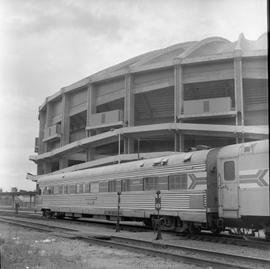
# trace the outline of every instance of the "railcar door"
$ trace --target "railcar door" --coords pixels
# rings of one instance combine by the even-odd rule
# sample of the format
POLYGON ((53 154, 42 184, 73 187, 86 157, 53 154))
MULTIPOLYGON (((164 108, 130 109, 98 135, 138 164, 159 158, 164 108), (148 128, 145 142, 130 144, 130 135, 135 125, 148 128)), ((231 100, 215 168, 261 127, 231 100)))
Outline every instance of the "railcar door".
POLYGON ((238 176, 238 164, 237 159, 220 159, 219 162, 218 186, 219 190, 219 216, 225 218, 238 218, 239 212, 239 190, 238 185, 239 187, 238 181, 239 177, 238 176))

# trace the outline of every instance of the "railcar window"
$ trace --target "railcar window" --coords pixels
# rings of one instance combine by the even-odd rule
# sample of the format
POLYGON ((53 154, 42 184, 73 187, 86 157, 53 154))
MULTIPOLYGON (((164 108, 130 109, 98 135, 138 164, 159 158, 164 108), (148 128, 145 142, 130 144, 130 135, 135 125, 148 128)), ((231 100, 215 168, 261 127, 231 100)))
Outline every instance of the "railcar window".
POLYGON ((85 190, 84 188, 85 192, 86 193, 90 193, 91 191, 91 187, 90 183, 86 183, 85 186, 85 190))
POLYGON ((59 194, 63 194, 63 188, 64 186, 63 185, 59 185, 59 194))
POLYGON ((108 182, 100 182, 99 185, 99 192, 108 192, 108 182))
POLYGON ((147 177, 149 178, 144 178, 144 190, 156 190, 157 182, 157 178, 155 177, 147 177))
POLYGON ((52 194, 58 194, 59 192, 59 188, 56 184, 56 186, 54 186, 54 193, 52 194))
POLYGON ((50 195, 54 194, 54 186, 50 186, 48 190, 48 194, 50 195))
POLYGON ((76 193, 82 193, 83 191, 83 184, 76 184, 76 193))
POLYGON ((75 187, 75 192, 78 193, 79 193, 79 184, 76 184, 75 187))
POLYGON ((234 161, 228 161, 224 162, 224 179, 228 181, 233 181, 235 178, 235 166, 234 161))
POLYGON ((37 191, 38 195, 41 195, 41 187, 40 189, 39 185, 37 185, 37 191))
POLYGON ((108 182, 108 192, 114 192, 121 191, 121 181, 116 180, 112 180, 108 182))
POLYGON ((91 192, 96 193, 100 192, 99 191, 99 183, 91 183, 91 188, 90 186, 91 192))
MULTIPOLYGON (((135 178, 131 179, 123 179, 122 182, 122 191, 142 191, 143 189, 143 179, 141 178, 135 178)), ((116 190, 119 191, 121 190, 116 190)))
POLYGON ((76 185, 72 184, 73 185, 69 185, 69 192, 67 193, 74 194, 76 193, 76 185))
POLYGON ((67 194, 68 194, 68 185, 65 185, 64 189, 64 193, 67 194))
POLYGON ((83 184, 80 184, 79 190, 81 194, 82 192, 83 194, 83 184))
POLYGON ((116 181, 115 180, 113 181, 109 181, 108 184, 108 192, 115 192, 116 190, 116 181))
POLYGON ((137 179, 129 179, 129 191, 142 191, 143 189, 143 179, 141 178, 137 179))
POLYGON ((130 191, 130 180, 128 179, 123 179, 125 180, 121 180, 121 189, 123 192, 128 191, 130 191))
POLYGON ((172 189, 187 189, 187 174, 180 174, 176 175, 170 175, 169 178, 169 187, 170 191, 172 189))
POLYGON ((159 177, 155 180, 157 181, 156 184, 156 190, 168 190, 168 176, 161 176, 163 177, 159 177))
POLYGON ((48 187, 45 187, 43 190, 43 194, 46 195, 48 194, 48 187))

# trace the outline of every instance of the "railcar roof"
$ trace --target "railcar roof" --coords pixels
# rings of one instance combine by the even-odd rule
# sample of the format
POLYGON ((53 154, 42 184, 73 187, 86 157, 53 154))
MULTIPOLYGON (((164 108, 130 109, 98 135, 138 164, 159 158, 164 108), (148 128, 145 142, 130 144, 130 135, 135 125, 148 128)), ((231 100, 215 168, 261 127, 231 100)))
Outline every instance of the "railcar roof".
POLYGON ((251 147, 253 153, 260 153, 269 152, 269 140, 261 140, 259 141, 255 141, 244 143, 226 146, 222 148, 221 149, 218 154, 218 158, 232 158, 236 157, 243 152, 244 147, 251 147))
POLYGON ((156 158, 150 159, 146 159, 130 162, 122 164, 118 164, 101 167, 87 169, 76 171, 52 175, 44 175, 38 177, 38 182, 46 183, 46 182, 66 180, 70 178, 78 178, 85 177, 88 175, 95 176, 106 175, 128 172, 141 171, 153 168, 156 166, 159 170, 163 163, 168 163, 163 166, 166 167, 175 165, 186 164, 205 163, 206 161, 207 155, 210 150, 201 150, 197 151, 182 153, 177 153, 172 155, 156 158))

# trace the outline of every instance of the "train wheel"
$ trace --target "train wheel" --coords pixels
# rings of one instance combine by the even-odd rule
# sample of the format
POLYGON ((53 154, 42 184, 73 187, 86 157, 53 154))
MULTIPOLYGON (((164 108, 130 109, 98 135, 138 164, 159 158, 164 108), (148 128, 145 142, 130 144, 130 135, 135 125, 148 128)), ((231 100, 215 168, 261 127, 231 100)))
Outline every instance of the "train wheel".
POLYGON ((211 228, 211 232, 214 234, 219 234, 221 231, 221 229, 216 226, 212 226, 211 228))
POLYGON ((201 227, 192 225, 189 230, 191 234, 197 234, 201 232, 201 227))
POLYGON ((168 216, 164 216, 162 217, 163 221, 161 223, 161 229, 164 230, 174 230, 176 228, 175 219, 176 218, 168 216))
POLYGON ((43 216, 47 218, 51 218, 52 216, 52 212, 49 210, 43 210, 43 216))

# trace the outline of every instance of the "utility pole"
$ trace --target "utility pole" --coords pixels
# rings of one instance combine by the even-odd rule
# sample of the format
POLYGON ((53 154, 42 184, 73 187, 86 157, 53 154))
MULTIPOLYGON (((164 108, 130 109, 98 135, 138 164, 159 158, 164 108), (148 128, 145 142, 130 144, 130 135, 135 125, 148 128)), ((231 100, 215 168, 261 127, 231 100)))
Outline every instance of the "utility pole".
POLYGON ((157 217, 156 224, 157 236, 155 240, 162 240, 161 229, 161 221, 160 217, 159 212, 161 209, 161 200, 160 193, 159 189, 156 193, 157 196, 155 198, 155 208, 157 211, 157 217))

